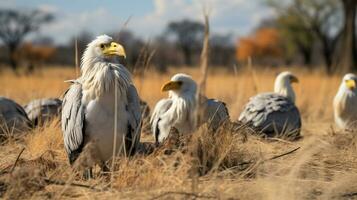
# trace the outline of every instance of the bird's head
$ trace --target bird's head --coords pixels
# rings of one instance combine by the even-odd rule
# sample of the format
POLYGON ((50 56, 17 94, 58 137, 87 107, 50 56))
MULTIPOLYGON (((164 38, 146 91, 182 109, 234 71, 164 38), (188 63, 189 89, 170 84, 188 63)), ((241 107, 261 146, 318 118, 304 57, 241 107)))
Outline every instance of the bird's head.
POLYGON ((289 84, 291 85, 293 83, 298 83, 299 81, 297 77, 291 72, 287 71, 279 73, 277 77, 276 78, 275 82, 279 82, 281 84, 289 84))
POLYGON ((177 95, 180 96, 185 95, 183 94, 190 95, 195 95, 197 90, 197 85, 195 81, 193 80, 191 76, 181 73, 174 75, 169 82, 165 83, 161 88, 162 92, 166 92, 168 91, 177 95))
POLYGON ((82 60, 95 60, 95 59, 103 61, 111 60, 115 60, 118 56, 126 57, 125 51, 122 45, 119 44, 113 41, 113 40, 110 36, 104 35, 100 35, 94 40, 88 44, 86 49, 83 55, 82 60))
POLYGON ((349 73, 344 76, 341 84, 342 84, 344 88, 346 88, 351 91, 356 91, 356 88, 357 76, 351 73, 349 73))
POLYGON ((299 81, 297 77, 292 73, 288 71, 284 71, 286 72, 282 72, 276 77, 275 82, 274 88, 274 92, 279 94, 285 96, 294 102, 295 100, 295 94, 292 88, 292 83, 298 83, 299 81))

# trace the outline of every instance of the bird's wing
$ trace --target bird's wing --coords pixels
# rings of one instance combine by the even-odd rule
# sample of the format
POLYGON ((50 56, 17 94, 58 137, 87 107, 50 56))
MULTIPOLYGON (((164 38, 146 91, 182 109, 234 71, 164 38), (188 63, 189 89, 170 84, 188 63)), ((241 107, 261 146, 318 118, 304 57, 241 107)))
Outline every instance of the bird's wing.
POLYGON ((41 115, 46 115, 45 117, 49 117, 48 115, 56 115, 60 113, 61 109, 62 102, 60 99, 56 98, 47 98, 45 99, 40 99, 34 100, 25 105, 24 108, 30 120, 36 125, 36 124, 40 118, 44 117, 44 116, 41 115))
POLYGON ((32 124, 28 117, 28 116, 23 107, 14 101, 10 99, 4 97, 0 97, 2 104, 0 107, 0 115, 1 113, 5 116, 3 116, 6 120, 7 121, 16 121, 16 122, 20 127, 20 124, 24 126, 19 128, 19 130, 25 130, 33 126, 32 125, 32 124))
POLYGON ((127 93, 127 97, 128 103, 127 110, 129 113, 129 117, 128 132, 125 139, 126 143, 125 145, 129 154, 130 155, 134 153, 135 153, 137 147, 138 147, 140 140, 142 121, 142 117, 140 103, 140 99, 138 95, 137 91, 134 85, 130 85, 128 88, 127 93))
POLYGON ((160 136, 160 131, 158 125, 159 121, 160 122, 162 115, 164 115, 169 109, 172 105, 172 100, 170 99, 161 99, 156 105, 152 114, 150 122, 151 123, 152 131, 153 134, 156 142, 158 142, 159 134, 160 136))
POLYGON ((26 105, 24 106, 24 110, 25 110, 29 118, 32 122, 35 122, 35 120, 40 114, 40 110, 41 110, 40 108, 41 104, 40 100, 36 100, 32 101, 26 105))
POLYGON ((19 114, 23 117, 26 122, 27 120, 27 123, 30 123, 30 121, 28 117, 26 112, 22 106, 15 102, 13 102, 15 105, 15 107, 19 114))
POLYGON ((214 99, 208 99, 204 101, 203 122, 208 122, 211 129, 212 127, 214 131, 215 130, 218 129, 221 124, 229 118, 229 113, 225 103, 221 101, 214 99))
POLYGON ((19 113, 20 114, 24 117, 28 119, 27 115, 25 111, 22 106, 15 102, 13 102, 13 103, 15 107, 15 108, 19 113))
POLYGON ((287 98, 283 96, 279 95, 275 93, 264 93, 252 97, 248 103, 245 107, 239 118, 241 122, 253 125, 254 126, 264 131, 262 132, 281 133, 287 131, 291 131, 295 130, 300 129, 301 125, 300 113, 295 105, 287 98))
POLYGON ((84 107, 82 103, 82 86, 79 82, 74 82, 66 92, 63 99, 62 106, 62 118, 61 116, 62 129, 64 140, 65 149, 68 154, 71 165, 75 161, 82 149, 84 145, 84 135, 85 115, 85 111, 84 107))

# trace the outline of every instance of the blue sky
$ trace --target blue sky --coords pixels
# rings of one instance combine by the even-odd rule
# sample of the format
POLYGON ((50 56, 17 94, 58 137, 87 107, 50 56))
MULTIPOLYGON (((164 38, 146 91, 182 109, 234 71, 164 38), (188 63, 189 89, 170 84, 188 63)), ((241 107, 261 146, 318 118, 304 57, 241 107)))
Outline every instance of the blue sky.
POLYGON ((3 8, 38 9, 55 14, 56 20, 52 23, 43 27, 36 35, 50 36, 54 39, 56 43, 65 43, 72 37, 84 30, 90 31, 97 35, 118 30, 131 15, 131 19, 127 27, 131 30, 138 36, 148 39, 152 38, 163 32, 168 22, 185 18, 190 18, 194 20, 203 20, 202 11, 204 6, 210 11, 211 31, 224 34, 230 33, 237 37, 248 34, 258 25, 261 20, 274 14, 271 10, 267 8, 262 4, 263 0, 126 0, 46 0, 1 0, 0 8, 3 8))

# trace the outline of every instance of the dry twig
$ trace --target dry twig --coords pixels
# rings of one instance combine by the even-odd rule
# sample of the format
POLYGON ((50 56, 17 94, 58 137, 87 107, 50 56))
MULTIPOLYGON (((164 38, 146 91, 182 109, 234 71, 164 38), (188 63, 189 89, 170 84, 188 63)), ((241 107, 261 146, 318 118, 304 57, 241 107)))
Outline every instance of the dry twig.
POLYGON ((93 190, 96 191, 103 191, 92 186, 76 183, 66 183, 65 181, 55 180, 47 178, 44 178, 44 181, 48 184, 60 185, 62 186, 69 185, 77 187, 80 187, 93 190))
POLYGON ((12 173, 14 170, 21 156, 25 149, 26 148, 22 148, 22 149, 18 155, 12 168, 11 169, 10 173, 12 173))

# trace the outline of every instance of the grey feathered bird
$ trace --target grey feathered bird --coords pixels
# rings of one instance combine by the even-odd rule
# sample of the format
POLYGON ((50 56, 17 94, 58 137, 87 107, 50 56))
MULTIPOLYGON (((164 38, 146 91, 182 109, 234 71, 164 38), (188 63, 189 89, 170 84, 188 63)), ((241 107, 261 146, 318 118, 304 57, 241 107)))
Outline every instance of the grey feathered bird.
POLYGON ((214 99, 208 99, 205 97, 201 97, 203 98, 202 112, 200 112, 199 121, 195 125, 196 116, 197 102, 196 98, 197 86, 196 82, 188 75, 179 73, 173 76, 170 81, 163 85, 162 92, 169 91, 169 98, 162 99, 156 104, 151 118, 152 130, 156 143, 162 143, 169 135, 171 128, 175 128, 181 134, 189 134, 196 130, 196 128, 202 124, 207 122, 212 129, 217 129, 225 120, 229 119, 229 113, 224 103, 214 99))
POLYGON ((0 97, 0 134, 5 134, 21 132, 30 130, 31 126, 31 123, 26 113, 22 107, 14 101, 10 99, 4 97, 0 97))
POLYGON ((68 154, 71 165, 77 158, 86 144, 92 143, 96 153, 95 161, 105 169, 105 162, 117 155, 132 155, 136 150, 139 144, 141 128, 141 120, 140 101, 136 89, 133 85, 129 71, 119 63, 119 56, 125 56, 124 48, 117 43, 113 42, 112 38, 103 34, 90 43, 88 45, 83 55, 81 65, 81 77, 73 82, 65 94, 62 106, 62 128, 64 139, 65 148, 68 154))
POLYGON ((25 104, 24 108, 29 118, 35 126, 40 125, 44 123, 53 119, 59 115, 61 111, 62 102, 60 99, 56 98, 45 98, 41 99, 37 99, 30 102, 26 105, 25 104))
POLYGON ((301 121, 299 110, 295 105, 295 94, 291 85, 291 83, 298 82, 298 78, 290 72, 282 72, 277 77, 275 81, 274 93, 265 93, 259 94, 251 98, 245 106, 243 111, 239 117, 239 121, 248 125, 257 131, 265 134, 268 136, 282 136, 294 138, 298 137, 300 135, 301 121))

